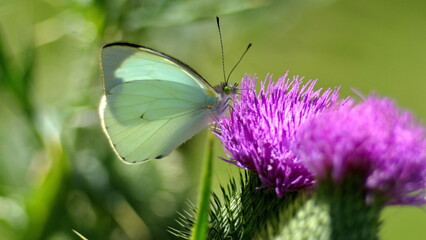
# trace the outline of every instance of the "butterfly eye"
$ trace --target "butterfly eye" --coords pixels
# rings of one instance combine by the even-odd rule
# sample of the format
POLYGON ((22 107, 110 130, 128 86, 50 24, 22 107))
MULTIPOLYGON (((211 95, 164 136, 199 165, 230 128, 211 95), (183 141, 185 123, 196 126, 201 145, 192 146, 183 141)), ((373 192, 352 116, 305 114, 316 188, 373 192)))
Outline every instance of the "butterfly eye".
POLYGON ((226 95, 228 95, 233 91, 232 87, 231 87, 227 85, 223 87, 223 90, 226 95))

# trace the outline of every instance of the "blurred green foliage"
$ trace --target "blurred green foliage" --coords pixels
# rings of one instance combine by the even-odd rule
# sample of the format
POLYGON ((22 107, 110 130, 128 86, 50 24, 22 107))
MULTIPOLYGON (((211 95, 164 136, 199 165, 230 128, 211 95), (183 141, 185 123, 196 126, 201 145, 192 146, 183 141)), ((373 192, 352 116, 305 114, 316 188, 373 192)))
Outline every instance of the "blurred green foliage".
MULTIPOLYGON (((219 42, 214 16, 221 16, 224 39, 227 70, 236 61, 248 43, 252 42, 254 46, 231 78, 238 82, 244 73, 255 74, 262 80, 267 72, 277 77, 288 71, 311 78, 318 78, 322 87, 341 85, 343 96, 352 95, 352 87, 367 95, 372 91, 395 98, 400 105, 413 110, 423 122, 426 118, 425 97, 426 77, 426 27, 426 2, 421 0, 334 1, 330 0, 237 0, 233 1, 159 0, 0 0, 0 239, 79 239, 72 231, 74 229, 89 239, 174 239, 165 229, 176 226, 177 211, 188 209, 184 201, 196 199, 204 134, 195 137, 166 159, 133 166, 122 163, 114 156, 100 127, 96 108, 101 95, 101 83, 99 75, 99 51, 103 44, 116 41, 125 41, 153 47, 178 58, 192 66, 213 84, 217 84, 222 76, 219 42)), ((382 239, 426 239, 426 214, 420 209, 412 207, 390 207, 383 213, 382 239)), ((224 182, 235 172, 235 167, 218 160, 215 164, 214 186, 224 182)), ((217 143, 217 156, 224 155, 217 143)))

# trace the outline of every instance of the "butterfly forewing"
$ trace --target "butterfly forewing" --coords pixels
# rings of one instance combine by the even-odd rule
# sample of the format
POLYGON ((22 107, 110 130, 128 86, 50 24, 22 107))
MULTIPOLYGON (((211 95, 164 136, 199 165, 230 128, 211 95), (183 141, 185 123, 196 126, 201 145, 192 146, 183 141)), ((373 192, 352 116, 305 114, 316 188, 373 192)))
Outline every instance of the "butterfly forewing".
POLYGON ((125 82, 137 80, 147 80, 158 79, 164 81, 170 81, 202 88, 207 89, 213 89, 200 75, 184 63, 165 54, 146 47, 130 44, 111 44, 105 46, 102 51, 102 66, 104 82, 104 89, 106 92, 116 86, 125 82))

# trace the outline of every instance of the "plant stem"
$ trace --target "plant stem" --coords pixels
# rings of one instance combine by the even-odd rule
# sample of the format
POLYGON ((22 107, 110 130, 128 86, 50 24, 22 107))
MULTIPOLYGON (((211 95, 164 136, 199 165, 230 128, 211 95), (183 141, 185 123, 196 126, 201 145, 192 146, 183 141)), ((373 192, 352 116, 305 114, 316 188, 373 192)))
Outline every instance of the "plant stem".
POLYGON ((208 220, 209 212, 209 208, 211 185, 212 165, 213 153, 214 139, 212 134, 208 134, 207 147, 205 158, 205 162, 203 170, 200 188, 198 205, 197 210, 198 208, 195 224, 192 230, 191 239, 194 240, 199 240, 206 239, 207 237, 209 226, 208 220))

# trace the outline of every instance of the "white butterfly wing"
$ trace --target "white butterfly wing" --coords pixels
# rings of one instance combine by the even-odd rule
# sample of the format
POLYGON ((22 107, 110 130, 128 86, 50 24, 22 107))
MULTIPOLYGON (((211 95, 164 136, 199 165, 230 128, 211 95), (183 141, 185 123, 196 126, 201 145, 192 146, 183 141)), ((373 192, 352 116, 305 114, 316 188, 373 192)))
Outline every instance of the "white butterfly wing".
POLYGON ((125 82, 137 80, 146 80, 159 79, 159 80, 176 82, 206 89, 213 89, 200 75, 185 64, 165 54, 149 48, 132 44, 119 44, 111 44, 107 45, 103 48, 101 57, 104 83, 104 87, 105 91, 108 91, 114 87, 125 82))
POLYGON ((104 48, 102 56, 103 72, 105 88, 105 95, 102 100, 100 108, 100 113, 104 130, 107 134, 111 144, 122 160, 132 163, 140 162, 150 159, 163 157, 206 126, 214 113, 211 109, 218 101, 218 95, 196 72, 174 59, 150 49, 146 49, 142 47, 137 48, 119 45, 114 45, 104 48))

